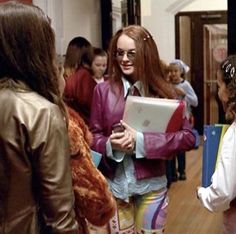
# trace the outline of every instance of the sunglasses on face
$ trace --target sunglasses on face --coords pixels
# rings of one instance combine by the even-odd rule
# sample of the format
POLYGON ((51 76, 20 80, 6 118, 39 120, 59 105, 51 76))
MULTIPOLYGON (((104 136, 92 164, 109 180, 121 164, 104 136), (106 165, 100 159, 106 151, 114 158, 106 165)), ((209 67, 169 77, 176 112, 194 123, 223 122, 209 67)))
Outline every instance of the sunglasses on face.
POLYGON ((115 54, 115 55, 118 60, 122 60, 125 54, 126 54, 127 58, 132 61, 134 61, 136 53, 136 51, 134 49, 128 50, 117 49, 116 53, 115 54))

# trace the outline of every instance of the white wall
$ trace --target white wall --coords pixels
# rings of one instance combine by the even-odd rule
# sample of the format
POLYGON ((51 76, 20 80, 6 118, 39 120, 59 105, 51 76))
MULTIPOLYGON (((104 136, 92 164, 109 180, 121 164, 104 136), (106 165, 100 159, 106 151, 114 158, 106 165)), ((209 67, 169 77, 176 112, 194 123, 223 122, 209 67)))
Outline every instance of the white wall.
POLYGON ((68 43, 73 37, 78 36, 82 36, 89 40, 94 46, 101 46, 102 42, 101 41, 101 18, 100 1, 96 0, 63 0, 63 9, 64 23, 63 21, 64 35, 63 50, 65 51, 68 43))
MULTIPOLYGON (((56 49, 59 54, 64 54, 69 41, 76 36, 84 36, 95 46, 102 46, 101 35, 101 17, 100 0, 33 0, 34 4, 42 8, 52 19, 52 25, 56 32, 56 49)), ((175 34, 174 17, 177 12, 182 11, 226 10, 227 10, 227 0, 141 0, 141 19, 142 25, 150 31, 154 38, 157 44, 161 58, 168 62, 174 58, 175 54, 175 34)))
POLYGON ((181 11, 198 11, 219 10, 227 10, 227 0, 195 0, 182 9, 181 11))
POLYGON ((39 6, 52 20, 52 25, 55 30, 56 36, 56 49, 58 54, 65 54, 67 46, 70 40, 74 37, 78 36, 82 36, 89 40, 94 46, 102 46, 101 31, 101 17, 100 0, 33 0, 33 4, 39 6))
POLYGON ((174 58, 175 54, 175 27, 174 22, 175 14, 180 11, 194 11, 217 10, 227 10, 227 0, 165 0, 141 0, 141 19, 142 25, 148 29, 152 34, 157 44, 161 58, 168 62, 174 58))
POLYGON ((174 52, 175 54, 174 47, 174 40, 175 42, 174 33, 174 16, 168 12, 167 13, 166 9, 168 5, 168 0, 141 0, 141 17, 142 15, 141 22, 142 26, 146 27, 149 30, 153 37, 156 42, 159 52, 161 58, 166 61, 170 59, 167 58, 173 57, 174 52))

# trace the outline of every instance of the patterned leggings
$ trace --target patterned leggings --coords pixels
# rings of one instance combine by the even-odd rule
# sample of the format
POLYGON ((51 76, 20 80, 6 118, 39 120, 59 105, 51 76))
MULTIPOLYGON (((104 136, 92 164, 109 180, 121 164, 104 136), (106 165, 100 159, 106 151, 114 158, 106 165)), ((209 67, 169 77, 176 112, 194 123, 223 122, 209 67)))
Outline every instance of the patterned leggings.
POLYGON ((135 196, 131 198, 129 204, 117 198, 117 211, 114 217, 110 221, 108 225, 102 228, 95 229, 89 233, 98 234, 160 234, 164 233, 164 228, 166 223, 167 209, 168 202, 167 193, 167 189, 162 189, 157 191, 153 191, 147 194, 135 196))

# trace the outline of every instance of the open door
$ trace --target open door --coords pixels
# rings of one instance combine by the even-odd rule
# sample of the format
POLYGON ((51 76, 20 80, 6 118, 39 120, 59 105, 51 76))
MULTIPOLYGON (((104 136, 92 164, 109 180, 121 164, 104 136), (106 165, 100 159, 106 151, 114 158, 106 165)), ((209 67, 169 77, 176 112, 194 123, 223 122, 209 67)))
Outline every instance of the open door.
POLYGON ((175 17, 176 41, 176 58, 179 58, 186 62, 190 67, 190 73, 188 79, 196 93, 198 97, 199 103, 197 108, 193 108, 193 112, 195 119, 195 127, 201 135, 203 132, 203 128, 204 124, 217 123, 217 119, 212 116, 218 116, 218 111, 216 107, 212 109, 212 105, 209 102, 214 99, 207 96, 209 95, 213 97, 216 93, 214 90, 210 91, 205 88, 205 84, 207 84, 208 80, 215 77, 205 77, 208 71, 206 71, 207 67, 207 61, 211 58, 208 56, 213 56, 213 51, 209 53, 210 48, 209 47, 209 51, 206 46, 208 44, 214 47, 212 41, 214 37, 209 35, 208 42, 204 38, 204 31, 207 38, 207 31, 211 25, 227 25, 227 11, 208 11, 204 12, 182 12, 178 13, 175 17), (208 53, 207 57, 205 53, 208 53))
POLYGON ((218 97, 218 93, 216 77, 216 72, 220 63, 227 57, 227 24, 213 24, 211 25, 204 25, 204 123, 208 124, 223 123, 225 122, 224 117, 223 108, 221 103, 218 97))

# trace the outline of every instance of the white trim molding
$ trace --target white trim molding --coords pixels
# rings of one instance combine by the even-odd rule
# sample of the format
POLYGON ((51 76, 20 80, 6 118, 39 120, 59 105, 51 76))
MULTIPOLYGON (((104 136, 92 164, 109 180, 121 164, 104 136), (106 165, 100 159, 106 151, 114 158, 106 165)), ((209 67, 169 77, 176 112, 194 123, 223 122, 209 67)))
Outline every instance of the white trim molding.
POLYGON ((169 5, 166 9, 166 11, 174 15, 178 12, 182 10, 184 7, 197 0, 176 0, 176 1, 169 5))

